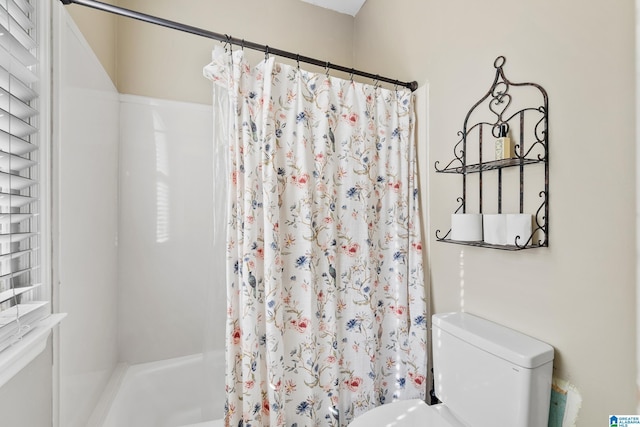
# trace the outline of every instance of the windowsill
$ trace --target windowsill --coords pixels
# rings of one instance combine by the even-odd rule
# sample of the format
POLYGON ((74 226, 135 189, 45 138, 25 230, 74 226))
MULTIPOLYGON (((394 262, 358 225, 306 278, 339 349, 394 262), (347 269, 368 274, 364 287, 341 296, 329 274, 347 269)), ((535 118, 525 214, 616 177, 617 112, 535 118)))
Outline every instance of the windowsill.
POLYGON ((52 329, 59 324, 62 319, 66 317, 66 313, 60 313, 58 314, 53 314, 34 325, 33 330, 24 336, 20 341, 4 351, 0 353, 0 387, 4 386, 6 383, 38 356, 46 347, 47 340, 52 329))

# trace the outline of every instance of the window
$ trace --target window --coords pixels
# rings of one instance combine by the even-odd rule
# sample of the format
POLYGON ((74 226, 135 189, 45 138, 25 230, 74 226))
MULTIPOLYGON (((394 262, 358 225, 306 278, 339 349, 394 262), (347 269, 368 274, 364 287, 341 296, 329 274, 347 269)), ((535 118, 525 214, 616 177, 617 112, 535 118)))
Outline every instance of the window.
POLYGON ((45 2, 38 0, 0 0, 0 354, 27 336, 51 311, 49 286, 44 285, 43 256, 47 251, 43 246, 43 206, 41 178, 45 175, 42 171, 40 143, 45 120, 39 112, 44 103, 38 93, 45 80, 39 76, 46 71, 40 61, 41 51, 38 32, 42 29, 38 26, 39 10, 45 2))

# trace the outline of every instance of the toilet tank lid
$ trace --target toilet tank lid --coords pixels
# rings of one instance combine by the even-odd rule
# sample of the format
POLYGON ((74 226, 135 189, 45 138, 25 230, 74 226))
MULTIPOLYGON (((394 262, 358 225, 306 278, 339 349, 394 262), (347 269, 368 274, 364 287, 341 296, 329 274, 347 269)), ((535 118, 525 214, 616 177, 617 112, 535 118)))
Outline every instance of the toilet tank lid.
POLYGON ((506 327, 467 313, 445 313, 433 315, 433 326, 449 333, 470 344, 521 367, 532 369, 553 361, 554 353, 553 347, 546 343, 506 327))

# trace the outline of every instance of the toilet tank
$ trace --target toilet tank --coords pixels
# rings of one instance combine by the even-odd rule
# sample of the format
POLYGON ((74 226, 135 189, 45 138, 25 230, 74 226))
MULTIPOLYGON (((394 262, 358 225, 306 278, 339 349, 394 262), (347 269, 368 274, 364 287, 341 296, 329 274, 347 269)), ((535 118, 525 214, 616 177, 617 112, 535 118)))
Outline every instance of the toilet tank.
POLYGON ((433 315, 433 355, 435 390, 437 396, 456 418, 473 427, 484 427, 500 425, 515 427, 547 427, 549 410, 552 375, 553 348, 548 344, 508 328, 466 313, 449 313, 433 315))

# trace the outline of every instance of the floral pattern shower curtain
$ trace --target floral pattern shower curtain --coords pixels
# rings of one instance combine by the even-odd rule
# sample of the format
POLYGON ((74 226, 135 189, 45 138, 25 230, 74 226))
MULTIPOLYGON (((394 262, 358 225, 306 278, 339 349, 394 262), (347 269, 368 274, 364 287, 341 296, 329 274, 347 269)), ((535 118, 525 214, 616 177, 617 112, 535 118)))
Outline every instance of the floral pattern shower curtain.
POLYGON ((412 94, 406 89, 389 90, 315 73, 278 63, 271 57, 252 68, 239 50, 231 54, 217 48, 204 74, 229 92, 231 115, 228 155, 229 169, 227 292, 228 304, 227 321, 226 424, 232 426, 345 426, 356 416, 376 406, 399 399, 426 398, 427 308, 424 289, 413 120, 412 94))

